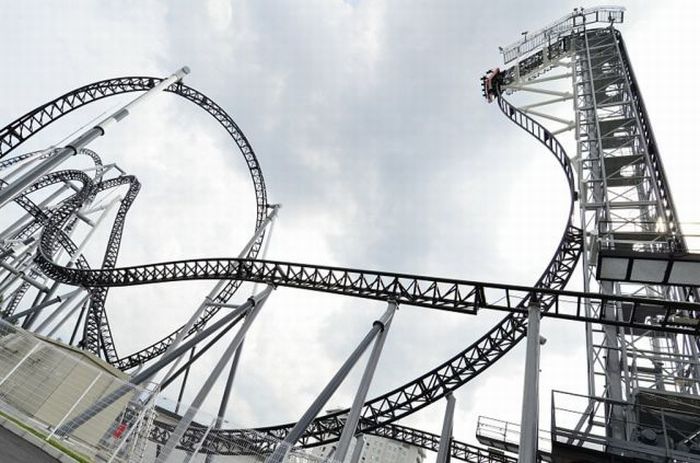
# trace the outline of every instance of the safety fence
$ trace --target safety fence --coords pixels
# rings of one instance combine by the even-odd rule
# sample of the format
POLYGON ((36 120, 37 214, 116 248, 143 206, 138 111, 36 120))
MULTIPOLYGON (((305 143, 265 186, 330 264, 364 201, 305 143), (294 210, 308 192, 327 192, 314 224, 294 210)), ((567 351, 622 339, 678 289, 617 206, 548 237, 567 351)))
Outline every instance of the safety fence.
MULTIPOLYGON (((494 418, 483 416, 478 416, 476 435, 478 440, 487 445, 516 453, 519 444, 521 431, 520 424, 494 418)), ((545 452, 551 452, 551 445, 550 432, 547 430, 540 429, 538 433, 538 449, 545 452)))
MULTIPOLYGON (((75 348, 32 334, 0 319, 0 414, 67 454, 84 462, 133 463, 158 461, 159 454, 187 408, 177 410, 174 402, 160 396, 156 385, 138 386, 129 383, 124 374, 110 365, 75 348)), ((276 448, 287 445, 274 436, 242 428, 201 410, 195 410, 194 419, 166 461, 181 463, 244 463, 265 462, 276 448), (237 429, 228 432, 220 429, 237 429)), ((289 447, 284 454, 283 463, 338 463, 334 457, 332 447, 313 450, 289 447)), ((351 447, 346 462, 352 453, 351 447)))
POLYGON ((40 338, 0 319, 0 413, 29 431, 67 453, 86 461, 123 462, 142 462, 154 416, 154 404, 158 390, 154 386, 140 387, 129 383, 118 370, 71 347, 40 338), (106 400, 116 390, 124 391, 117 400, 106 400))

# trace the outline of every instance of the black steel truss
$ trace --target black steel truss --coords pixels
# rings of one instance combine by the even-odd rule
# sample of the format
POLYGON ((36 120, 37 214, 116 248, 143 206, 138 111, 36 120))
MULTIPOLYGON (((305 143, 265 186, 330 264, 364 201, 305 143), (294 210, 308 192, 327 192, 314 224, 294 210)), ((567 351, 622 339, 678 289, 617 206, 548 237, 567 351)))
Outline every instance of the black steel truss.
POLYGON ((366 270, 272 261, 228 258, 198 259, 110 269, 76 269, 57 266, 44 257, 39 255, 37 262, 43 273, 57 281, 97 288, 140 285, 175 281, 213 279, 233 279, 383 301, 391 300, 401 304, 469 314, 474 314, 481 308, 523 313, 527 313, 527 306, 531 300, 552 308, 542 316, 643 329, 690 334, 698 333, 698 325, 687 326, 675 322, 672 316, 679 311, 700 311, 700 304, 691 302, 679 302, 655 299, 480 282, 366 270), (634 311, 648 310, 651 314, 660 312, 664 315, 655 323, 650 324, 620 315, 614 318, 608 315, 588 316, 583 312, 584 300, 588 300, 594 307, 609 305, 631 304, 634 311))

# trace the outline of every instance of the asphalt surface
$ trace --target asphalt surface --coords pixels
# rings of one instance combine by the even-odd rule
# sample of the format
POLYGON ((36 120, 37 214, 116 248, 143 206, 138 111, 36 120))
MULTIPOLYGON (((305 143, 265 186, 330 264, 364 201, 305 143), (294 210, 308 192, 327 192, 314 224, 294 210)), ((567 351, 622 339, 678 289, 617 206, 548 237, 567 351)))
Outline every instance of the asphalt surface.
POLYGON ((20 437, 0 426, 0 463, 59 463, 59 460, 52 457, 39 448, 26 441, 20 437))

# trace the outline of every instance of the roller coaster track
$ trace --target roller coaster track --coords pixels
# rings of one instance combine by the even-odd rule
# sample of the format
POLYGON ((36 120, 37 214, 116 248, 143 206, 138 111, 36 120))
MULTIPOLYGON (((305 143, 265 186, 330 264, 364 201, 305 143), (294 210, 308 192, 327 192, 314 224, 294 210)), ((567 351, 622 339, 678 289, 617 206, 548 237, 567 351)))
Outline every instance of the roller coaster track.
MULTIPOLYGON (((259 454, 271 453, 277 445, 277 441, 259 433, 252 431, 242 431, 237 435, 238 439, 224 439, 214 436, 207 440, 203 448, 208 452, 220 455, 237 455, 254 453, 259 454)), ((435 434, 396 424, 390 424, 367 433, 375 436, 387 438, 422 448, 426 450, 437 452, 440 444, 440 436, 435 434)), ((470 463, 516 463, 518 459, 453 439, 451 443, 450 457, 470 463)), ((196 449, 206 431, 206 426, 197 426, 189 429, 181 440, 181 449, 192 451, 196 449)), ((167 423, 156 422, 150 436, 151 441, 161 445, 165 444, 173 427, 167 423)))
MULTIPOLYGON (((105 254, 108 264, 99 269, 61 267, 52 261, 62 229, 69 222, 74 212, 104 185, 66 170, 55 174, 63 181, 69 177, 82 184, 81 189, 53 212, 43 231, 37 263, 46 275, 62 283, 85 286, 93 291, 91 310, 85 330, 85 348, 96 353, 102 352, 110 363, 125 371, 162 354, 173 341, 178 331, 139 351, 120 358, 112 342, 104 307, 107 288, 172 281, 212 279, 229 282, 213 301, 225 304, 244 280, 378 300, 393 300, 401 304, 474 314, 479 307, 507 311, 508 315, 475 342, 445 362, 414 380, 367 402, 363 410, 360 431, 372 433, 389 432, 396 436, 407 435, 409 428, 397 427, 394 422, 427 406, 473 379, 514 347, 525 335, 527 306, 536 301, 546 316, 592 322, 581 313, 582 300, 588 299, 601 305, 616 302, 631 302, 635 308, 651 305, 662 306, 667 315, 658 326, 643 328, 695 334, 698 328, 674 324, 672 314, 679 309, 697 311, 700 306, 690 303, 677 303, 666 307, 666 302, 641 298, 622 298, 563 290, 574 270, 582 249, 581 232, 572 223, 575 194, 573 171, 564 149, 554 136, 536 121, 519 111, 499 95, 498 106, 510 120, 536 138, 555 156, 567 178, 570 195, 569 219, 553 257, 534 287, 507 285, 334 267, 256 260, 262 237, 257 242, 246 259, 199 259, 120 268, 115 267, 127 210, 139 189, 131 183, 129 198, 119 209, 105 254)), ((0 131, 0 158, 52 122, 80 107, 100 99, 123 93, 148 90, 161 81, 151 77, 127 77, 102 81, 79 88, 33 110, 0 131)), ((263 176, 252 148, 232 118, 207 97, 179 82, 166 90, 188 99, 217 119, 233 138, 246 160, 254 184, 257 206, 256 228, 263 221, 268 204, 263 176)), ((300 445, 311 446, 333 441, 339 437, 347 410, 316 418, 302 438, 300 445)), ((283 438, 293 424, 286 424, 257 429, 274 438, 283 438)), ((212 439, 231 441, 246 431, 220 429, 211 433, 212 439)), ((190 334, 201 328, 219 310, 212 306, 198 320, 190 334)), ((597 319, 598 323, 636 326, 632 316, 629 321, 597 319)))
MULTIPOLYGON (((109 97, 126 93, 149 90, 162 79, 147 77, 124 77, 92 83, 69 92, 31 111, 0 130, 0 160, 19 145, 44 128, 69 113, 90 103, 109 97)), ((106 291, 96 297, 92 298, 83 341, 85 349, 99 355, 103 353, 107 361, 121 369, 126 370, 137 366, 162 354, 172 343, 182 327, 155 343, 129 355, 119 358, 112 340, 104 308, 104 300, 98 296, 106 296, 106 291)), ((256 229, 265 217, 267 197, 264 179, 255 154, 249 142, 233 120, 223 109, 203 94, 181 83, 177 83, 169 87, 166 91, 176 94, 194 103, 215 118, 226 130, 239 148, 246 162, 253 182, 257 208, 256 215, 256 229)), ((121 232, 125 218, 124 210, 129 207, 121 207, 112 229, 112 240, 108 243, 105 255, 111 260, 113 255, 115 260, 121 243, 121 232)), ((226 303, 240 286, 241 281, 229 281, 212 300, 217 303, 226 303)), ((188 334, 192 334, 202 328, 220 309, 215 306, 209 306, 204 312, 188 334)), ((247 256, 254 259, 257 255, 264 236, 260 236, 247 256)))

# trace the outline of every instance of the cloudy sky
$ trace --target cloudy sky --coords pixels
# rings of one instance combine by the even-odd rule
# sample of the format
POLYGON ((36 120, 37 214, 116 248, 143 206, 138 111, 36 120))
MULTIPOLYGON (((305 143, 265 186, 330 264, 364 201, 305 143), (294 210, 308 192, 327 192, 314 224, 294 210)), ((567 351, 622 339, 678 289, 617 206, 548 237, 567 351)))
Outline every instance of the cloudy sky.
MULTIPOLYGON (((568 202, 566 185, 554 159, 480 98, 479 78, 487 68, 502 64, 497 49, 565 14, 581 3, 566 1, 517 2, 356 0, 244 1, 19 2, 0 0, 3 66, 0 76, 0 120, 3 125, 34 107, 80 85, 105 78, 128 75, 166 76, 186 63, 193 70, 185 82, 211 97, 231 114, 251 142, 262 166, 271 202, 283 204, 267 257, 274 259, 532 285, 549 260, 565 225, 568 202)), ((224 131, 193 106, 163 94, 93 145, 106 162, 115 162, 142 181, 143 189, 128 219, 120 263, 126 265, 187 257, 236 255, 254 229, 254 197, 244 162, 224 131)), ((296 421, 383 309, 383 304, 281 288, 273 294, 249 334, 227 418, 241 427, 296 421)), ((682 222, 700 222, 700 208, 696 200, 698 163, 692 136, 698 125, 699 99, 691 77, 698 74, 693 56, 700 5, 694 1, 629 2, 623 32, 648 107, 682 222)), ((406 382, 469 344, 503 315, 485 312, 474 318, 403 306, 396 316, 370 395, 376 395, 406 382)), ((129 353, 166 334, 185 321, 212 283, 195 282, 112 290, 107 305, 120 354, 129 353)), ((472 443, 479 414, 518 422, 524 357, 522 345, 486 373, 457 392, 455 437, 472 443)), ((545 319, 542 367, 543 427, 548 427, 550 389, 585 392, 585 355, 582 326, 545 319)), ((122 100, 111 100, 72 116, 34 142, 35 147, 50 145, 122 100)), ((444 404, 439 403, 409 418, 405 423, 439 433, 444 404)), ((356 372, 330 402, 328 407, 349 406, 358 378, 356 372)), ((186 400, 216 360, 212 355, 195 368, 186 400)), ((209 413, 217 409, 218 393, 204 407, 209 413)), ((247 297, 252 289, 244 287, 238 297, 247 297)), ((99 242, 91 252, 99 258, 99 242)))

